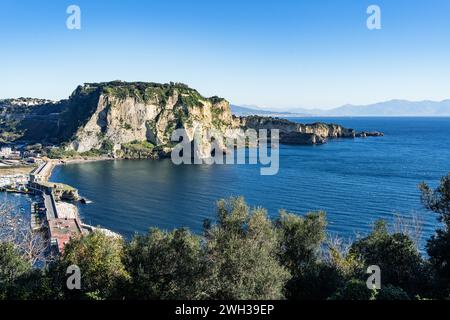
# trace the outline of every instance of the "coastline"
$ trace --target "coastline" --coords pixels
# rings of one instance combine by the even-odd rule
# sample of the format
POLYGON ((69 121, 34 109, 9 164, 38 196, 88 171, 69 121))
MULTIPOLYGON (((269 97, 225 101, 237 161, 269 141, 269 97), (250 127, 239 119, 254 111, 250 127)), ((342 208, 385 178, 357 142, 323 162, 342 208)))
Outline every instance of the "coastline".
POLYGON ((59 159, 57 164, 55 165, 77 164, 95 162, 107 161, 122 160, 109 157, 102 157, 100 158, 67 158, 59 159))
MULTIPOLYGON (((83 236, 96 231, 104 233, 105 235, 117 238, 123 238, 122 235, 113 231, 100 226, 94 226, 84 223, 79 215, 78 203, 82 202, 87 203, 85 199, 79 197, 78 190, 71 186, 65 184, 53 182, 51 180, 54 168, 61 165, 76 163, 83 163, 112 160, 115 159, 107 158, 73 159, 51 159, 45 158, 43 163, 23 175, 27 182, 23 182, 26 187, 26 192, 22 192, 18 188, 14 193, 27 196, 34 195, 38 197, 36 199, 46 210, 42 213, 40 225, 33 228, 34 232, 40 232, 44 226, 47 226, 50 250, 55 247, 56 252, 63 253, 65 244, 73 237, 83 236)), ((27 217, 31 214, 31 222, 33 219, 34 211, 28 212, 24 206, 20 205, 16 209, 25 210, 27 217)), ((5 189, 5 193, 12 192, 5 189)))
MULTIPOLYGON (((66 206, 67 210, 71 213, 68 216, 64 214, 63 218, 72 218, 80 222, 82 229, 88 232, 92 232, 97 231, 104 233, 105 235, 117 238, 122 238, 122 235, 106 228, 99 226, 94 226, 87 224, 82 221, 80 217, 77 203, 81 202, 84 198, 80 197, 80 199, 75 201, 69 201, 60 200, 60 207, 66 206)), ((51 179, 52 174, 55 167, 64 165, 73 164, 78 164, 96 162, 117 160, 112 158, 106 157, 96 158, 72 159, 62 159, 56 160, 52 159, 48 161, 50 164, 50 168, 47 176, 47 180, 51 179)), ((73 188, 75 187, 69 186, 73 188)))

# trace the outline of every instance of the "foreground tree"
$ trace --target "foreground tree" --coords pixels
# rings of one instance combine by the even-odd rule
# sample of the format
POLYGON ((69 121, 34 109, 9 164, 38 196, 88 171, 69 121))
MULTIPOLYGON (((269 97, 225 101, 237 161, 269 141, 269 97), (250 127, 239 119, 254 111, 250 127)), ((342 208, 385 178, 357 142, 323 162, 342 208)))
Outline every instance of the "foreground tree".
POLYGON ((408 236, 400 233, 389 233, 385 222, 379 220, 375 225, 371 234, 364 238, 358 240, 353 243, 350 249, 350 254, 360 258, 364 263, 366 267, 370 265, 379 265, 382 275, 382 286, 390 284, 390 285, 397 286, 405 290, 409 294, 414 295, 426 291, 429 278, 428 273, 423 260, 414 243, 408 236))
POLYGON ((0 299, 6 299, 9 297, 15 286, 16 281, 21 277, 31 271, 32 266, 29 262, 25 260, 15 246, 11 243, 0 242, 0 299))
POLYGON ((366 283, 363 281, 355 279, 351 279, 351 280, 347 282, 332 295, 328 300, 347 300, 345 301, 354 300, 376 300, 376 291, 368 289, 366 283))
POLYGON ((286 286, 286 294, 288 299, 304 299, 313 300, 324 299, 334 292, 341 282, 340 276, 334 267, 324 262, 322 258, 322 246, 326 238, 326 222, 324 212, 309 213, 304 217, 293 214, 289 214, 284 211, 280 211, 280 216, 275 223, 278 229, 280 236, 280 261, 290 272, 292 277, 288 282, 286 286))
POLYGON ((127 247, 126 266, 132 280, 127 298, 136 299, 199 299, 204 298, 203 287, 203 280, 207 274, 203 257, 203 250, 200 237, 193 235, 185 229, 176 230, 172 232, 165 232, 153 227, 146 236, 136 236, 127 247))
POLYGON ((129 277, 122 262, 124 255, 123 240, 121 239, 108 236, 99 231, 95 231, 79 239, 72 239, 65 247, 64 253, 60 259, 51 271, 56 275, 54 281, 62 286, 62 291, 67 296, 74 298, 91 298, 96 299, 121 298, 123 289, 125 288, 129 277), (81 290, 68 291, 66 287, 66 270, 70 265, 75 265, 79 267, 81 272, 81 290))
POLYGON ((279 245, 279 237, 273 224, 267 216, 267 212, 263 209, 258 208, 250 210, 243 198, 232 198, 228 200, 222 200, 218 202, 218 224, 205 223, 206 254, 208 274, 205 284, 205 297, 212 299, 282 299, 284 295, 284 286, 289 277, 289 273, 278 261, 279 245))
POLYGON ((422 192, 422 201, 425 207, 433 212, 437 213, 439 221, 443 224, 442 228, 436 231, 436 234, 429 239, 427 245, 427 251, 430 258, 429 261, 436 271, 438 278, 436 282, 437 284, 439 293, 445 297, 449 297, 450 293, 450 173, 441 179, 440 184, 434 191, 425 183, 423 183, 419 186, 422 192))
POLYGON ((379 300, 385 300, 389 301, 398 300, 410 300, 410 298, 406 292, 401 288, 390 285, 388 285, 383 287, 377 292, 376 299, 379 300))

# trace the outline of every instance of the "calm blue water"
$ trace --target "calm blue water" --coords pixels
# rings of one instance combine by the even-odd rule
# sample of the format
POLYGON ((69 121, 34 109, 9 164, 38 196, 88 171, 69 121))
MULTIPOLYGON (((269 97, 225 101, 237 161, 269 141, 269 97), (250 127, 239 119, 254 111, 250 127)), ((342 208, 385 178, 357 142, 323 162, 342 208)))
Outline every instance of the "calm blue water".
POLYGON ((115 161, 68 165, 56 168, 52 177, 54 181, 67 183, 80 189, 80 194, 94 202, 80 207, 82 218, 88 223, 105 227, 129 237, 136 232, 145 232, 151 225, 167 229, 184 226, 200 232, 203 219, 215 217, 214 205, 217 199, 231 196, 243 195, 250 204, 266 207, 272 217, 282 208, 300 215, 315 209, 326 211, 329 224, 329 231, 345 238, 368 232, 374 221, 381 218, 390 221, 397 215, 409 217, 413 214, 420 216, 423 221, 424 238, 429 237, 437 225, 435 216, 423 210, 417 185, 422 181, 430 182, 434 187, 442 176, 450 172, 450 118, 327 118, 313 119, 294 119, 300 122, 322 121, 338 123, 358 130, 382 130, 386 137, 349 140, 345 139, 334 140, 323 146, 281 146, 280 172, 275 176, 260 176, 258 165, 174 166, 170 160, 154 161, 143 160, 115 161))

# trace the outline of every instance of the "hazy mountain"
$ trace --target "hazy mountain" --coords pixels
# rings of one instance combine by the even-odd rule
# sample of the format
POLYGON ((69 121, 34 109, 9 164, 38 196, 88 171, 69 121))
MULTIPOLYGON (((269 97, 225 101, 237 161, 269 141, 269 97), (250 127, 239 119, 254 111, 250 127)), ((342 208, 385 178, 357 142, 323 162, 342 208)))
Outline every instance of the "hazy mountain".
POLYGON ((450 116, 450 100, 446 100, 438 102, 432 101, 423 101, 415 102, 404 100, 393 100, 389 101, 368 105, 359 106, 355 105, 347 105, 323 112, 322 114, 336 116, 450 116))
POLYGON ((254 108, 247 108, 234 106, 237 113, 242 113, 242 115, 256 114, 259 115, 268 115, 283 116, 287 117, 292 116, 375 116, 450 116, 450 99, 446 100, 440 101, 419 101, 415 102, 406 100, 393 100, 367 105, 346 105, 336 108, 328 110, 295 108, 285 112, 277 111, 266 111, 254 108))
POLYGON ((308 116, 309 114, 301 112, 274 111, 266 110, 260 108, 256 106, 244 106, 230 105, 232 113, 237 116, 248 116, 252 115, 265 116, 291 117, 302 116, 308 116))

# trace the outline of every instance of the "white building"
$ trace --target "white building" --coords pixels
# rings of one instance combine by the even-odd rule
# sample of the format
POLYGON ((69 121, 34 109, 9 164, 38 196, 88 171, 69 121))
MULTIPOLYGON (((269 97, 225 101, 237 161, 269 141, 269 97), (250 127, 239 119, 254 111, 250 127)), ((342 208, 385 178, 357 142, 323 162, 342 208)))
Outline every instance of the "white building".
POLYGON ((7 187, 5 186, 17 187, 22 186, 28 184, 29 180, 29 175, 18 174, 14 175, 0 176, 0 187, 7 187))
POLYGON ((12 153, 12 149, 9 147, 2 147, 0 150, 0 157, 4 158, 9 157, 12 153))

